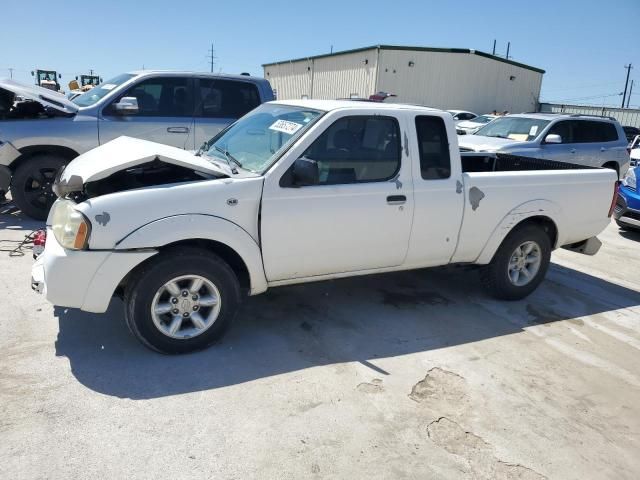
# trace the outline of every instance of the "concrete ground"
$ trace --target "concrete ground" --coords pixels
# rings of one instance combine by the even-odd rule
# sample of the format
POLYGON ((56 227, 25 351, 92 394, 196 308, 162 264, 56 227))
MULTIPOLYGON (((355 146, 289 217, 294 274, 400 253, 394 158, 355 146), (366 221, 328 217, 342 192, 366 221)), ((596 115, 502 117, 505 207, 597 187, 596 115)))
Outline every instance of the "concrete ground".
MULTIPOLYGON (((231 331, 220 344, 204 352, 178 357, 161 356, 144 348, 131 337, 122 319, 122 302, 115 300, 105 316, 50 306, 29 288, 31 257, 0 256, 0 479, 166 478, 283 479, 317 478, 356 479, 444 478, 449 479, 640 479, 640 234, 621 232, 613 224, 600 236, 605 246, 595 258, 562 251, 555 252, 547 280, 530 298, 512 304, 487 298, 474 272, 455 268, 382 275, 275 289, 247 300, 231 331)), ((0 215, 0 240, 19 240, 38 224, 11 213, 0 215)))

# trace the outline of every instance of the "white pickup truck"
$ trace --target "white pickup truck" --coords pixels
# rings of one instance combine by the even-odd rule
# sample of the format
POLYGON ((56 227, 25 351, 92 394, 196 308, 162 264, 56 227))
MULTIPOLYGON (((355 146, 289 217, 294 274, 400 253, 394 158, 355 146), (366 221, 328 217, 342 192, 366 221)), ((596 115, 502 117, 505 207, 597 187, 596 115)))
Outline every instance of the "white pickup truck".
POLYGON ((105 312, 113 295, 123 294, 126 320, 135 336, 150 348, 170 354, 205 348, 224 334, 235 315, 243 294, 254 295, 276 286, 359 275, 453 264, 477 264, 490 294, 510 301, 528 296, 544 278, 553 248, 564 247, 594 255, 601 243, 594 237, 608 225, 615 196, 616 174, 612 170, 580 167, 545 160, 474 153, 460 158, 454 122, 447 112, 422 107, 348 101, 274 101, 260 106, 216 136, 196 154, 146 141, 122 137, 77 157, 59 174, 54 189, 58 197, 48 217, 45 249, 32 267, 32 286, 54 304, 94 312, 105 312))

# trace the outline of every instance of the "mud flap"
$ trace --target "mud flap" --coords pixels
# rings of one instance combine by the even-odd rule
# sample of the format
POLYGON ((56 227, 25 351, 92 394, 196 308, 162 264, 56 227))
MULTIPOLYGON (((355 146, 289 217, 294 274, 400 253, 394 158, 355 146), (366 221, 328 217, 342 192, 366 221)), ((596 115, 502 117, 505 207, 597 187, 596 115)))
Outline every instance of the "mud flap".
POLYGON ((592 237, 586 240, 568 245, 563 246, 562 248, 579 253, 592 256, 596 254, 602 246, 602 242, 596 237, 592 237))

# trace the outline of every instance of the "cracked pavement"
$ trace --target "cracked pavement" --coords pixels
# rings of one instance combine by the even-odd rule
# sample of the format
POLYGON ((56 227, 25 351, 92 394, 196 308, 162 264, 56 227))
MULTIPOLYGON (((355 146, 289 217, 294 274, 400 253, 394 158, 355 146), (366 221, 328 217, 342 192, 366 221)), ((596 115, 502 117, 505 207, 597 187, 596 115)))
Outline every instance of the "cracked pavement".
MULTIPOLYGON (((600 236, 605 246, 595 258, 564 251, 555 252, 548 278, 530 298, 514 303, 497 302, 485 296, 475 272, 460 268, 417 271, 279 288, 247 300, 230 333, 217 346, 199 353, 175 358, 147 351, 132 338, 123 322, 121 302, 115 299, 106 315, 95 315, 51 306, 29 288, 31 256, 11 257, 0 251, 1 358, 0 377, 0 478, 66 479, 107 478, 158 478, 293 479, 307 478, 582 479, 637 479, 640 473, 640 234, 622 232, 613 224, 600 236)), ((38 224, 12 213, 0 215, 0 239, 19 240, 38 224)))

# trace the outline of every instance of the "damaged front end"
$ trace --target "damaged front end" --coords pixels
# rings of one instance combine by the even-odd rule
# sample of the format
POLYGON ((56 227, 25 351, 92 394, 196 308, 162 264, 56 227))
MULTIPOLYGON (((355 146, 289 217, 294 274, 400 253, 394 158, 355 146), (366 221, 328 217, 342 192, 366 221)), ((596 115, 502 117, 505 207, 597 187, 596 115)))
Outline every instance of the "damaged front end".
POLYGON ((173 147, 127 137, 120 137, 77 158, 59 172, 52 189, 59 198, 71 198, 77 203, 96 197, 118 192, 149 187, 221 178, 230 176, 212 163, 189 152, 173 147))

